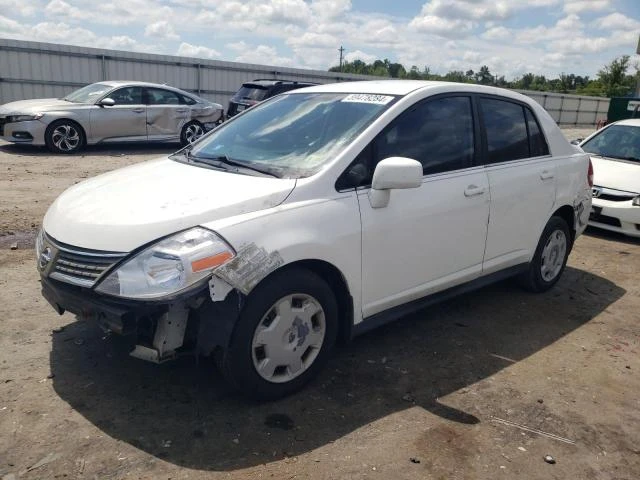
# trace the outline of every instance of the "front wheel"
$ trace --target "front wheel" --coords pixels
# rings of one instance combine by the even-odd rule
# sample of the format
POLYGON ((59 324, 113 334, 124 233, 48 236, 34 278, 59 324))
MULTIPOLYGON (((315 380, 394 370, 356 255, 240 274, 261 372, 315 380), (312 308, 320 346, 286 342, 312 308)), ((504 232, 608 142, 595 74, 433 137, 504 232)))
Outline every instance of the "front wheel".
POLYGON ((76 123, 70 120, 58 120, 51 123, 48 127, 45 134, 45 143, 49 150, 55 153, 70 154, 78 152, 83 148, 85 141, 85 137, 83 129, 76 123))
POLYGON ((197 140, 204 135, 205 131, 203 126, 199 122, 195 121, 191 121, 184 125, 181 132, 180 141, 183 146, 188 145, 193 143, 197 140))
POLYGON ((572 245, 572 241, 569 228, 565 220, 560 217, 554 216, 548 222, 541 236, 533 258, 529 265, 529 269, 519 279, 522 286, 526 289, 533 292, 543 292, 551 288, 559 279, 565 268, 569 253, 572 245))
POLYGON ((337 334, 338 312, 335 296, 325 281, 311 271, 296 268, 273 274, 250 294, 233 333, 229 346, 221 355, 219 364, 225 377, 235 386, 250 397, 266 400, 279 398, 290 394, 301 388, 317 374, 326 362, 335 343, 337 334))

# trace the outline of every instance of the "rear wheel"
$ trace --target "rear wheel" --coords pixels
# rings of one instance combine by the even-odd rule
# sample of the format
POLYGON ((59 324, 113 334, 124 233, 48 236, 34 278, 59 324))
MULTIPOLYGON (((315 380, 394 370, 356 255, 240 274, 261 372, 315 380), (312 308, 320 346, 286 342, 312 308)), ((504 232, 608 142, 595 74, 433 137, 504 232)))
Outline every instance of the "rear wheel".
POLYGON ((288 395, 301 388, 317 374, 328 359, 336 340, 338 311, 334 294, 325 281, 312 272, 304 269, 290 269, 273 275, 250 294, 236 326, 228 349, 220 354, 219 364, 225 377, 245 394, 258 399, 274 399, 288 395))
POLYGON ((203 125, 196 121, 191 121, 184 125, 181 132, 180 140, 182 145, 187 145, 193 143, 197 140, 204 135, 205 131, 203 125))
POLYGON ((85 135, 83 129, 75 122, 63 119, 52 122, 48 127, 45 133, 45 143, 49 150, 55 153, 70 154, 78 152, 84 147, 85 141, 85 135))
POLYGON ((543 292, 551 288, 559 279, 565 267, 571 248, 572 242, 569 228, 565 220, 560 217, 554 216, 548 222, 541 236, 533 258, 529 266, 529 270, 519 277, 520 283, 525 289, 535 292, 543 292))

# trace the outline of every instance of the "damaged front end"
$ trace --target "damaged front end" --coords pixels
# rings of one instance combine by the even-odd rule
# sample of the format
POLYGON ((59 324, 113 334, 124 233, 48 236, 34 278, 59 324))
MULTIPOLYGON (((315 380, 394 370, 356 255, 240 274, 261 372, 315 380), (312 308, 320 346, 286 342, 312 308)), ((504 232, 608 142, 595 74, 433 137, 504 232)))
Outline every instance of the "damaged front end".
POLYGON ((244 294, 230 287, 221 301, 212 301, 212 289, 208 283, 200 286, 175 298, 158 301, 113 300, 99 295, 87 289, 47 278, 42 278, 41 283, 43 296, 59 314, 70 312, 83 319, 97 323, 105 332, 114 333, 127 338, 135 345, 130 354, 134 357, 156 363, 161 363, 188 354, 209 356, 217 348, 226 348, 244 300, 244 294))
POLYGON ((220 278, 212 275, 213 270, 234 258, 236 253, 222 238, 209 230, 198 227, 164 238, 131 254, 82 249, 63 244, 41 232, 36 247, 43 295, 59 314, 69 311, 84 319, 95 321, 106 331, 115 333, 132 339, 135 346, 130 354, 134 357, 157 363, 170 360, 181 354, 210 355, 217 347, 226 348, 244 300, 244 293, 220 278))

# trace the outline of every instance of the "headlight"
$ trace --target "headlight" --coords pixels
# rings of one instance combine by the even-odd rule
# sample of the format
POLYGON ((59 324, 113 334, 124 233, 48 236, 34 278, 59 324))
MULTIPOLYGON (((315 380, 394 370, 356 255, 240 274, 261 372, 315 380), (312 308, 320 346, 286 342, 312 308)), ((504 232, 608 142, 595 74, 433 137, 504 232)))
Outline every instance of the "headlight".
POLYGON ((105 294, 135 299, 152 299, 170 295, 190 287, 208 276, 213 269, 225 263, 235 256, 235 252, 228 244, 212 231, 197 227, 169 237, 149 247, 128 260, 110 274, 96 287, 96 291, 105 294))
POLYGON ((635 206, 640 206, 640 195, 637 195, 639 196, 634 197, 632 201, 632 205, 635 206))
POLYGON ((10 115, 6 117, 6 121, 9 123, 27 121, 37 120, 43 117, 44 113, 36 113, 38 114, 24 115, 10 115))

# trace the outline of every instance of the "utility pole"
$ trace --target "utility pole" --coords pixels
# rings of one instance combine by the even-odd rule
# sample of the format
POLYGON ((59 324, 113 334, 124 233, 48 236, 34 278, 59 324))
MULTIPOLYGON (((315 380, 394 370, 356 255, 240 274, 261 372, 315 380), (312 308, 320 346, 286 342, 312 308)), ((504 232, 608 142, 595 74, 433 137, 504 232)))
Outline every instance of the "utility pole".
POLYGON ((339 49, 340 56, 339 59, 339 71, 342 72, 343 59, 343 55, 344 49, 342 45, 339 49))

